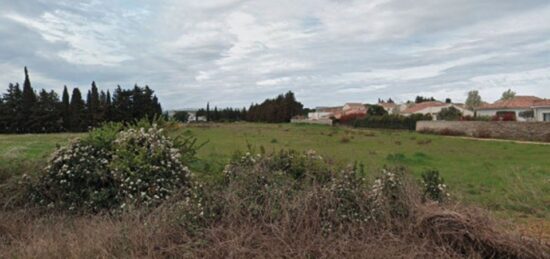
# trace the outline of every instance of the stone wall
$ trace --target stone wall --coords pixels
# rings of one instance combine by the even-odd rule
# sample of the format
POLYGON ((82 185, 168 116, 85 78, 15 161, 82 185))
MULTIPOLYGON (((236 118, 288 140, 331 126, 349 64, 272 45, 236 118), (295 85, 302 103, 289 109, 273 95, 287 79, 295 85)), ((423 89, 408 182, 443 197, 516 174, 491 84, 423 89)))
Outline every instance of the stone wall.
POLYGON ((550 142, 550 122, 520 122, 480 121, 418 121, 416 127, 416 131, 448 135, 461 135, 484 138, 492 138, 518 140, 533 141, 539 141, 550 142))
POLYGON ((330 119, 320 119, 316 120, 304 119, 291 119, 291 123, 297 123, 314 124, 331 125, 333 124, 333 121, 330 119))

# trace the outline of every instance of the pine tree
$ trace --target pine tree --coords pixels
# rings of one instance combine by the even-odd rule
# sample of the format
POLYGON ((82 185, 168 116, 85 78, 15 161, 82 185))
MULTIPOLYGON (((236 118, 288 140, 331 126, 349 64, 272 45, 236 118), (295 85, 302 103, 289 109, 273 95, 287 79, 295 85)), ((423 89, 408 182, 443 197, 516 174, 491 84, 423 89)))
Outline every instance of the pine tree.
POLYGON ((128 122, 133 120, 133 113, 132 106, 133 108, 132 99, 132 94, 133 90, 124 90, 118 85, 113 95, 112 110, 113 114, 112 115, 112 120, 119 122, 128 122))
POLYGON ((23 122, 24 128, 21 130, 24 132, 32 132, 35 130, 31 126, 30 117, 35 105, 37 101, 37 98, 30 81, 27 68, 25 66, 24 70, 25 74, 25 79, 23 87, 22 100, 22 116, 21 121, 23 122))
POLYGON ((85 104, 83 100, 79 88, 74 88, 72 93, 70 105, 70 111, 71 115, 70 122, 70 130, 78 132, 86 130, 86 121, 85 104))
POLYGON ((8 87, 7 93, 4 94, 2 98, 3 102, 3 106, 0 112, 0 124, 4 132, 9 133, 15 133, 20 132, 23 126, 22 113, 22 92, 18 84, 14 84, 10 83, 8 87))
POLYGON ((32 127, 38 132, 44 133, 51 132, 59 132, 62 128, 62 120, 61 107, 58 96, 54 91, 48 92, 46 90, 42 89, 39 94, 39 97, 35 106, 34 107, 31 118, 32 127))

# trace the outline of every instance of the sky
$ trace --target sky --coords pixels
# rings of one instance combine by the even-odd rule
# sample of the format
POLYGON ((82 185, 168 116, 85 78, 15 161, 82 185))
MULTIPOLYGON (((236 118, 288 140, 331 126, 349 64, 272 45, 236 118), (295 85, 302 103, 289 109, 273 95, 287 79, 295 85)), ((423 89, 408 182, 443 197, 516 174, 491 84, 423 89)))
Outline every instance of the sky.
POLYGON ((155 91, 165 109, 198 108, 210 103, 213 107, 243 107, 291 90, 306 107, 340 105, 346 102, 374 103, 380 98, 404 101, 422 95, 462 102, 469 90, 478 90, 485 101, 495 101, 509 88, 521 95, 533 95, 550 98, 550 0, 521 0, 303 0, 187 0, 94 0, 88 1, 70 0, 0 0, 0 88, 3 92, 10 82, 23 82, 23 66, 28 67, 33 87, 62 91, 63 85, 87 89, 94 79, 101 90, 114 89, 118 84, 125 88, 148 85, 155 91))

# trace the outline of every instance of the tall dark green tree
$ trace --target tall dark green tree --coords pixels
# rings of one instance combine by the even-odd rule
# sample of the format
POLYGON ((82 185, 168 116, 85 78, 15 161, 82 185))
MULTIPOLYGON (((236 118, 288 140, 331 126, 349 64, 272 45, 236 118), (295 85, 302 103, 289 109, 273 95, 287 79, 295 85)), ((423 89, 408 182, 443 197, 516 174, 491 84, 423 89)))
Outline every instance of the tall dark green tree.
POLYGON ((113 94, 112 109, 113 114, 112 115, 112 120, 117 122, 128 121, 132 121, 133 117, 132 104, 132 91, 125 91, 118 85, 113 94))
POLYGON ((95 81, 93 81, 91 87, 91 89, 89 93, 89 99, 87 103, 87 108, 90 125, 94 127, 98 125, 102 121, 102 117, 100 111, 99 98, 99 94, 98 89, 95 83, 95 81))
POLYGON ((415 103, 419 103, 432 101, 436 101, 434 97, 429 97, 417 96, 415 99, 415 103))
POLYGON ((37 96, 31 85, 28 71, 25 66, 25 81, 22 89, 16 84, 9 84, 7 92, 0 96, 0 133, 9 133, 47 132, 66 131, 83 131, 104 121, 119 121, 128 122, 143 118, 151 119, 162 114, 162 108, 158 99, 153 90, 147 86, 143 87, 136 86, 130 90, 123 90, 119 85, 111 99, 110 91, 99 93, 96 83, 92 81, 92 85, 87 95, 86 102, 83 101, 81 92, 78 88, 74 88, 71 96, 66 86, 64 87, 61 101, 54 91, 41 90, 37 96))
POLYGON ((69 130, 70 128, 70 102, 68 90, 66 85, 65 85, 63 90, 62 97, 62 102, 61 106, 62 114, 62 124, 65 130, 69 130))
POLYGON ((211 118, 210 117, 210 109, 209 102, 207 102, 206 113, 206 118, 207 122, 209 122, 211 118))
POLYGON ((26 66, 24 69, 25 74, 25 78, 23 86, 22 101, 22 112, 20 116, 23 116, 19 119, 23 122, 25 129, 22 129, 26 132, 32 132, 34 129, 31 128, 31 124, 30 119, 31 114, 37 101, 36 95, 31 85, 27 68, 26 66))
POLYGON ((74 88, 71 96, 70 109, 71 116, 70 119, 70 130, 79 132, 80 131, 85 131, 87 128, 86 119, 85 104, 82 98, 80 90, 78 88, 74 88))
POLYGON ((289 122, 293 116, 302 114, 303 106, 300 102, 296 101, 294 94, 290 91, 284 95, 280 95, 273 99, 266 99, 263 103, 259 104, 252 104, 247 112, 247 120, 255 122, 263 122, 276 123, 289 122))
POLYGON ((35 132, 45 133, 50 132, 58 132, 63 129, 62 122, 62 107, 57 94, 53 91, 47 92, 46 90, 42 89, 39 94, 37 102, 33 110, 30 121, 33 129, 35 129, 35 132))
POLYGON ((14 84, 10 83, 7 91, 2 97, 3 102, 2 107, 0 110, 0 131, 7 133, 17 133, 22 132, 24 120, 23 122, 22 117, 22 92, 18 83, 14 84))
POLYGON ((105 101, 105 103, 103 106, 103 115, 104 121, 112 121, 112 102, 111 95, 109 90, 107 90, 105 101))

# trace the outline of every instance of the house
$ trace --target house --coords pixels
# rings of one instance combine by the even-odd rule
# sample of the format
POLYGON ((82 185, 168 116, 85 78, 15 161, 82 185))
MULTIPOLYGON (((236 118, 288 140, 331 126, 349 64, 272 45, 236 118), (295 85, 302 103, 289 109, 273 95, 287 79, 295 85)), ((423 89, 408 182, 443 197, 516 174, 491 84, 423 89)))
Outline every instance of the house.
POLYGON ((434 120, 436 120, 438 115, 442 109, 447 108, 453 107, 459 110, 465 116, 473 116, 474 112, 464 108, 464 106, 459 104, 445 103, 437 101, 428 101, 430 102, 425 102, 413 104, 401 111, 401 114, 405 116, 409 116, 413 114, 431 115, 434 120))
POLYGON ((533 104, 534 118, 535 121, 539 121, 550 122, 550 99, 545 99, 538 101, 533 104))
POLYGON ((550 99, 544 99, 533 96, 517 96, 508 100, 499 100, 491 104, 484 104, 476 109, 477 116, 488 116, 492 117, 497 116, 509 116, 514 118, 518 121, 550 121, 550 99))
POLYGON ((401 105, 399 105, 394 103, 382 102, 381 102, 377 104, 377 105, 382 107, 387 113, 391 115, 392 114, 399 114, 400 108, 401 105))
POLYGON ((339 117, 341 115, 343 107, 339 106, 340 107, 317 107, 314 112, 312 112, 308 113, 308 119, 313 120, 320 120, 334 118, 337 116, 339 117))
POLYGON ((334 119, 339 120, 344 116, 363 115, 367 115, 367 109, 364 104, 358 103, 347 103, 343 106, 331 107, 317 107, 314 112, 308 113, 308 120, 316 121, 319 120, 330 120, 334 119))
POLYGON ((366 115, 367 113, 367 109, 364 104, 360 103, 347 103, 343 106, 342 111, 343 115, 366 115))

